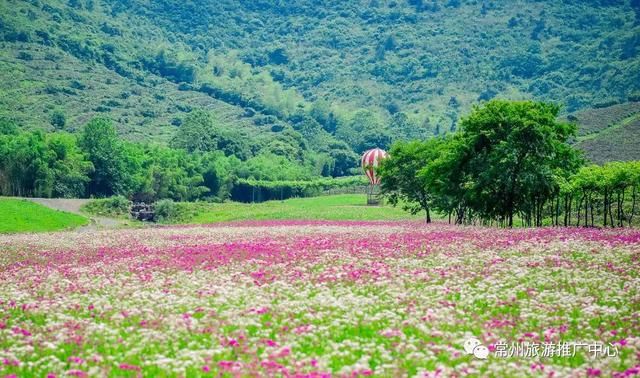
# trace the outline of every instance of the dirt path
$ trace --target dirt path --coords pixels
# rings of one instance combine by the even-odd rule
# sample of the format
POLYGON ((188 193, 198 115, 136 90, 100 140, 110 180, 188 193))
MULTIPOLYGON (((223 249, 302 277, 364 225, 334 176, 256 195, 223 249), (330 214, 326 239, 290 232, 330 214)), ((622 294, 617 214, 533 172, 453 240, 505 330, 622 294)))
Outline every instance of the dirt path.
POLYGON ((80 232, 94 231, 102 229, 110 229, 122 227, 126 224, 123 220, 112 218, 88 215, 80 211, 81 207, 86 203, 90 201, 89 199, 70 199, 48 198, 24 198, 26 199, 43 205, 53 209, 78 214, 89 218, 90 223, 77 229, 80 232))

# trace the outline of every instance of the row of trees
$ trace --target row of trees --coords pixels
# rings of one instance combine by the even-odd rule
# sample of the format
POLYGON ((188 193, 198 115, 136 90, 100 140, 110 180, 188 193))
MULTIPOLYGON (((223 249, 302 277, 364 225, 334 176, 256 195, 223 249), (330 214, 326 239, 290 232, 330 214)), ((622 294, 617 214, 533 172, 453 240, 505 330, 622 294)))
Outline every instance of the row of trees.
POLYGON ((629 162, 612 162, 602 166, 592 165, 583 167, 573 176, 568 181, 561 184, 555 207, 552 213, 555 217, 554 224, 594 226, 613 227, 631 226, 638 207, 638 190, 640 186, 640 162, 636 161, 629 162))
MULTIPOLYGON (((250 180, 280 181, 278 191, 287 196, 300 194, 299 183, 320 178, 318 172, 321 167, 305 166, 305 160, 266 150, 244 160, 237 157, 245 149, 251 148, 236 135, 222 134, 215 138, 202 133, 197 134, 200 114, 190 121, 169 147, 157 145, 133 143, 121 140, 118 136, 115 128, 108 119, 96 118, 89 122, 78 135, 60 131, 51 133, 20 131, 16 124, 0 119, 0 195, 13 196, 57 197, 104 197, 119 195, 142 201, 152 201, 165 198, 180 201, 191 201, 201 199, 223 200, 228 198, 251 201, 252 197, 243 194, 250 180), (241 197, 233 198, 234 193, 241 197)), ((323 182, 335 180, 327 177, 323 182)))
POLYGON ((568 143, 575 134, 577 126, 557 121, 558 107, 551 104, 530 101, 514 102, 493 99, 461 120, 461 131, 454 135, 429 140, 395 144, 390 152, 391 158, 384 161, 380 169, 383 193, 395 204, 403 202, 406 209, 414 213, 425 211, 427 223, 431 221, 430 212, 434 210, 448 215, 450 221, 460 224, 476 223, 495 224, 512 227, 518 217, 525 226, 558 225, 596 225, 599 218, 604 226, 620 226, 631 223, 636 209, 637 188, 640 183, 640 168, 638 162, 612 163, 602 166, 585 166, 581 154, 568 143))

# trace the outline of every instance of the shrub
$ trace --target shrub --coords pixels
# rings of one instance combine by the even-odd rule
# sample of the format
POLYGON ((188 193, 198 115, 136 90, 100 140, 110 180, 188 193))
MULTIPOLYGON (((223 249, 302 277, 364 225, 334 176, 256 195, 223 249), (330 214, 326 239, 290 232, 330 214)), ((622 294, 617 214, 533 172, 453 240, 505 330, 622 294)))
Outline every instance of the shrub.
POLYGON ((131 203, 125 196, 115 196, 109 198, 93 200, 83 205, 82 210, 90 214, 98 215, 117 216, 128 216, 129 214, 131 203))
POLYGON ((156 221, 161 222, 166 222, 171 220, 171 219, 176 217, 176 204, 172 200, 168 199, 164 199, 156 202, 155 207, 155 217, 156 221))

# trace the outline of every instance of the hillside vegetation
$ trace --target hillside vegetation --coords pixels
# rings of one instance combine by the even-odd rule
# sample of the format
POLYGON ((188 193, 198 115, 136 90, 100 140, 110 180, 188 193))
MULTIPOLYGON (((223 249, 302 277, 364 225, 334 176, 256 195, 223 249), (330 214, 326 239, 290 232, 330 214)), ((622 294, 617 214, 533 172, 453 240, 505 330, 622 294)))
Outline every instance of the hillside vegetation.
POLYGON ((304 163, 322 165, 321 161, 334 161, 348 149, 357 153, 373 146, 388 147, 393 140, 423 138, 456 130, 459 117, 468 112, 473 104, 496 97, 555 101, 568 112, 638 99, 640 91, 640 5, 638 1, 442 1, 408 0, 327 1, 321 4, 310 0, 283 3, 278 1, 241 2, 229 0, 215 1, 68 0, 30 1, 5 0, 0 5, 0 116, 12 119, 24 128, 78 129, 97 114, 114 120, 120 134, 128 139, 169 143, 189 113, 200 108, 211 112, 220 128, 241 133, 234 136, 252 145, 251 157, 265 151, 283 156, 306 148, 281 134, 295 131, 312 151, 304 163))

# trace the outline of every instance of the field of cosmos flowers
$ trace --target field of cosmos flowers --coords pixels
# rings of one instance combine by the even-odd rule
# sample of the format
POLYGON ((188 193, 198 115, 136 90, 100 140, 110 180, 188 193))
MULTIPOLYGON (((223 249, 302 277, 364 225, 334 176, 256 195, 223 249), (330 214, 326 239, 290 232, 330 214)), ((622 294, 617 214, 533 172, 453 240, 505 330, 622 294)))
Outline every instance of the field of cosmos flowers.
POLYGON ((0 235, 0 376, 301 376, 468 376, 623 377, 640 375, 640 230, 561 229, 502 229, 451 226, 443 223, 428 225, 412 221, 388 222, 262 221, 203 226, 191 226, 99 231, 91 234, 72 232, 0 235), (607 348, 600 355, 585 347, 574 347, 570 353, 541 353, 550 345, 565 343, 597 344, 607 348), (498 346, 539 345, 536 355, 498 355, 498 346), (464 344, 473 336, 490 350, 486 360, 465 353, 464 344))

